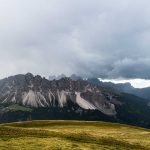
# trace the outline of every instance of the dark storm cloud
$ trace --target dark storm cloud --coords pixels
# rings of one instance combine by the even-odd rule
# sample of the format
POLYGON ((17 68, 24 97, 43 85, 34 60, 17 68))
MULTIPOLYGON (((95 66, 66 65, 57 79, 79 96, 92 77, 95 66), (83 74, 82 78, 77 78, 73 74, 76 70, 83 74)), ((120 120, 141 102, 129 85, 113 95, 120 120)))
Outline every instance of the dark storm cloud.
POLYGON ((0 0, 0 77, 7 76, 13 74, 31 72, 47 76, 51 74, 57 74, 64 73, 68 75, 74 73, 86 76, 96 76, 104 78, 116 78, 120 77, 129 78, 150 78, 150 41, 149 43, 150 35, 150 2, 146 0, 128 0, 124 1, 116 0, 69 0, 20 0, 0 0))

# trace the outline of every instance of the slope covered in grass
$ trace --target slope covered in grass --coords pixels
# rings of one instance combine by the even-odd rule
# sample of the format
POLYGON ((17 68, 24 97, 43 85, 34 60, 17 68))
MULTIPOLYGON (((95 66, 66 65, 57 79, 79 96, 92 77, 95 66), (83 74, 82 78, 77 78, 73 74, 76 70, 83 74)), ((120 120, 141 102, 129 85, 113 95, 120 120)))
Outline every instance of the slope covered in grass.
POLYGON ((95 149, 102 150, 111 150, 115 149, 126 150, 139 150, 150 150, 150 131, 142 128, 138 128, 130 126, 101 122, 91 122, 69 121, 35 121, 31 122, 16 123, 4 124, 0 124, 0 149, 2 150, 9 149, 13 150, 14 149, 30 149, 30 150, 34 149, 39 150, 37 149, 66 150, 92 150, 90 149, 97 150, 95 149))

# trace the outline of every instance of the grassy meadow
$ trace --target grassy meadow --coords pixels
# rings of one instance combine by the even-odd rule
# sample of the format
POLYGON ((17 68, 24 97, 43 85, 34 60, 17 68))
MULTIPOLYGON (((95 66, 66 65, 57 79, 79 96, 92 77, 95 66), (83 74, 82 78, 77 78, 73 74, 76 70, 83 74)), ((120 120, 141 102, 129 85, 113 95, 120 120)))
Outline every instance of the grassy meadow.
POLYGON ((57 150, 150 150, 150 130, 131 126, 116 124, 101 122, 76 121, 75 121, 34 121, 30 122, 15 123, 1 124, 0 127, 0 150, 57 150))

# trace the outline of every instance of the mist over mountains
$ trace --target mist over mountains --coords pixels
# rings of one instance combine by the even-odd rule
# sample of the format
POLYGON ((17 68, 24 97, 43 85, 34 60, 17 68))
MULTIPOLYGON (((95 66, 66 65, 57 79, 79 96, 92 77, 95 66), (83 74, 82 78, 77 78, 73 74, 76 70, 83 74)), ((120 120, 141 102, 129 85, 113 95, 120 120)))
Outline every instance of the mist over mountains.
MULTIPOLYGON (((57 76, 55 75, 49 76, 49 80, 51 81, 52 80, 59 80, 59 79, 67 77, 65 74, 62 74, 57 76)), ((80 80, 84 79, 84 78, 75 74, 73 74, 70 76, 68 77, 73 80, 77 80, 82 79, 80 80)))

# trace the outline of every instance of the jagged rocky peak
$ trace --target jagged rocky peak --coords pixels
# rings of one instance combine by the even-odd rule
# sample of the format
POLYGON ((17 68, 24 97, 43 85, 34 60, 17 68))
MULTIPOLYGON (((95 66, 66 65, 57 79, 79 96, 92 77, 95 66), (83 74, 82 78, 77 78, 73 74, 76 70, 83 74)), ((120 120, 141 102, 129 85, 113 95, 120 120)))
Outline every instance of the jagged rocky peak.
POLYGON ((83 80, 78 80, 76 81, 66 77, 62 78, 59 80, 54 80, 50 81, 40 76, 39 75, 35 76, 30 73, 28 73, 24 75, 18 75, 7 78, 0 80, 0 103, 3 104, 9 104, 14 103, 21 104, 26 106, 35 107, 63 107, 70 106, 70 104, 73 106, 77 106, 80 108, 85 109, 98 110, 105 114, 110 115, 114 115, 116 114, 115 105, 110 101, 112 97, 108 99, 102 92, 99 88, 83 80))
POLYGON ((35 87, 44 86, 44 84, 48 84, 49 81, 47 79, 43 78, 42 77, 38 75, 34 76, 33 74, 29 73, 25 74, 26 75, 21 74, 17 75, 6 78, 2 80, 0 80, 0 89, 1 87, 0 91, 2 89, 1 86, 5 86, 9 88, 9 89, 14 88, 18 89, 20 88, 22 89, 24 87, 31 89, 35 87))
POLYGON ((33 78, 35 76, 31 73, 29 72, 25 74, 26 77, 33 78))

